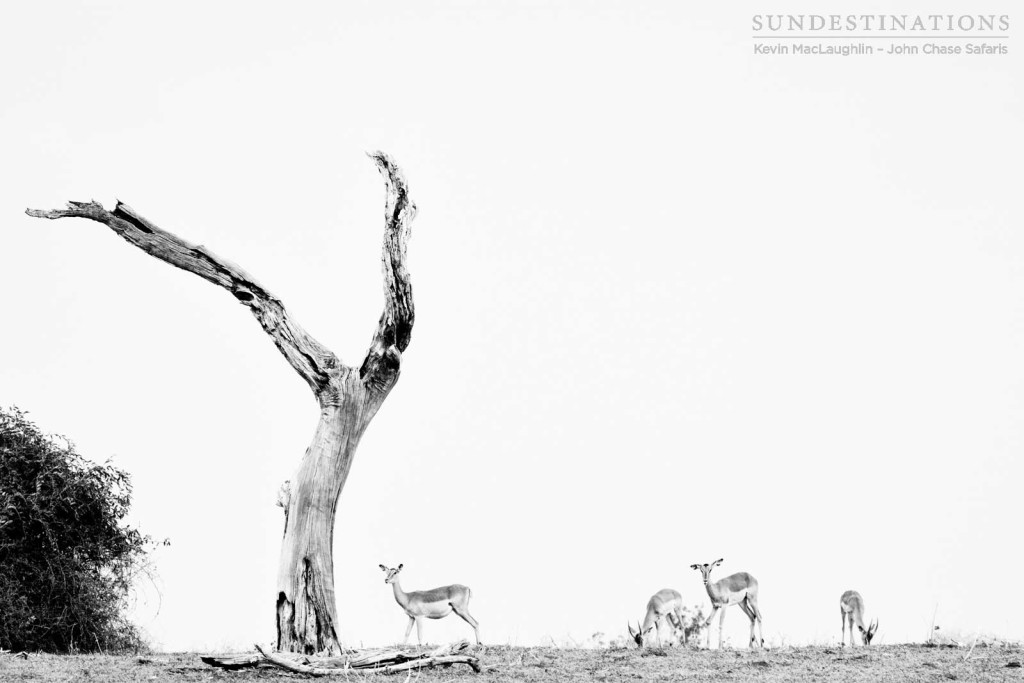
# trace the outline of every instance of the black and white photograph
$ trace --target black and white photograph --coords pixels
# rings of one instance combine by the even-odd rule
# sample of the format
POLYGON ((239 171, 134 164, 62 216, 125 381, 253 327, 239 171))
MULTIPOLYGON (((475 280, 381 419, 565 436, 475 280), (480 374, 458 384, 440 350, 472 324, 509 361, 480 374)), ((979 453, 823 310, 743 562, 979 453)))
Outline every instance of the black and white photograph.
POLYGON ((312 0, 295 3, 55 1, 5 6, 0 41, 0 681, 534 681, 1024 681, 1024 496, 1024 108, 1023 9, 1011 1, 682 3, 657 0, 312 0))

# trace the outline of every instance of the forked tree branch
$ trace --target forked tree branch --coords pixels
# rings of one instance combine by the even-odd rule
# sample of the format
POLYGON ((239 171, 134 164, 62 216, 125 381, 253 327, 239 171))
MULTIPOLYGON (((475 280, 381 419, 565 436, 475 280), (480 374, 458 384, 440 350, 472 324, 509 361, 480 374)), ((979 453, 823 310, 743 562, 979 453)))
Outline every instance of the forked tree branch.
MULTIPOLYGON (((239 266, 154 225, 125 204, 118 202, 112 212, 96 202, 71 202, 65 209, 49 210, 26 209, 29 216, 51 219, 70 217, 86 218, 104 224, 127 241, 150 255, 227 289, 238 301, 247 306, 287 360, 321 400, 333 392, 332 379, 343 366, 337 357, 295 322, 278 299, 239 266)), ((374 385, 389 386, 399 368, 402 353, 408 345, 414 318, 411 284, 405 262, 407 241, 416 209, 409 197, 406 182, 400 169, 391 157, 381 151, 371 155, 385 179, 387 187, 383 264, 385 305, 372 346, 363 363, 360 375, 374 385)))
POLYGON ((370 153, 386 182, 387 194, 382 259, 385 304, 372 345, 367 354, 360 369, 360 375, 364 380, 385 390, 397 375, 401 361, 401 354, 409 345, 415 316, 411 280, 406 265, 407 244, 411 233, 411 224, 416 214, 416 206, 409 197, 407 185, 402 171, 391 157, 383 152, 370 153))
POLYGON ((238 301, 247 306, 294 369, 307 381, 314 393, 318 394, 328 386, 332 368, 340 364, 334 354, 319 343, 291 318, 280 301, 240 267, 216 255, 201 245, 194 245, 173 234, 160 229, 123 203, 117 202, 114 211, 109 211, 97 202, 68 202, 68 209, 47 211, 30 209, 25 212, 30 216, 52 219, 68 217, 82 217, 104 224, 124 239, 148 254, 227 289, 238 301))
POLYGON ((395 345, 403 353, 409 345, 414 320, 414 308, 411 281, 406 265, 406 250, 411 231, 411 223, 415 217, 417 208, 408 195, 408 188, 403 174, 393 159, 383 152, 376 152, 370 156, 375 160, 387 186, 387 195, 385 219, 385 231, 382 254, 382 266, 386 301, 375 339, 387 346, 395 345))

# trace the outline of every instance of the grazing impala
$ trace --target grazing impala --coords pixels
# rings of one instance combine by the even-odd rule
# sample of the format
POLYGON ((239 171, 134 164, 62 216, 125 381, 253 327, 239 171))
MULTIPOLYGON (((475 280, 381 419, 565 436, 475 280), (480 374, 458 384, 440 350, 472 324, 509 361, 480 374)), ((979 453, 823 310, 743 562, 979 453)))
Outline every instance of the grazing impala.
POLYGON ((638 621, 638 630, 634 631, 631 625, 627 624, 628 631, 638 646, 642 647, 647 634, 653 630, 660 642, 659 626, 662 619, 667 619, 672 626, 682 631, 682 644, 686 644, 685 627, 682 614, 682 597, 677 591, 670 589, 662 589, 651 597, 647 605, 647 611, 642 626, 638 621))
POLYGON ((840 602, 843 630, 841 638, 841 646, 845 646, 846 625, 849 624, 851 648, 855 645, 853 631, 855 624, 862 635, 862 645, 868 646, 877 631, 878 625, 877 618, 872 622, 869 627, 865 628, 864 623, 864 603, 860 594, 852 590, 848 590, 842 594, 840 602))
POLYGON ((422 618, 440 619, 454 612, 473 627, 477 644, 480 644, 478 623, 468 612, 468 602, 471 596, 471 591, 468 587, 457 584, 441 587, 425 591, 403 592, 397 576, 404 566, 400 563, 397 568, 389 568, 379 564, 380 569, 386 573, 385 583, 392 585, 395 599, 409 617, 409 621, 403 643, 407 643, 414 622, 416 626, 418 643, 422 645, 422 618))
POLYGON ((710 648, 711 631, 710 625, 717 611, 722 610, 720 619, 718 647, 722 647, 722 631, 724 626, 725 608, 734 604, 738 604, 751 621, 749 647, 755 647, 755 622, 760 635, 759 644, 762 648, 764 644, 762 619, 757 605, 758 583, 754 577, 744 572, 734 574, 714 583, 708 581, 711 570, 723 562, 722 558, 710 564, 694 564, 690 567, 701 571, 704 584, 711 600, 712 610, 704 626, 708 627, 707 647, 710 648))

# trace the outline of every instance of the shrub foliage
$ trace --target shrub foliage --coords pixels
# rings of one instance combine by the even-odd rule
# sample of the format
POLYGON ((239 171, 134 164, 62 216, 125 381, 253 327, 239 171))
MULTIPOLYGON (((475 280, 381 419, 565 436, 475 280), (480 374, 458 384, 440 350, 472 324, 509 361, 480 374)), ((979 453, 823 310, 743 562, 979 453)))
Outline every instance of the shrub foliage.
POLYGON ((60 652, 141 650, 143 642, 137 629, 123 614, 135 576, 146 567, 146 554, 152 540, 122 522, 132 501, 129 475, 107 463, 100 465, 84 460, 66 439, 44 435, 19 409, 0 410, 0 648, 60 652))
POLYGON ((706 617, 701 606, 695 606, 691 608, 682 608, 683 618, 683 629, 684 627, 687 642, 692 643, 696 642, 706 630, 705 622, 706 617))

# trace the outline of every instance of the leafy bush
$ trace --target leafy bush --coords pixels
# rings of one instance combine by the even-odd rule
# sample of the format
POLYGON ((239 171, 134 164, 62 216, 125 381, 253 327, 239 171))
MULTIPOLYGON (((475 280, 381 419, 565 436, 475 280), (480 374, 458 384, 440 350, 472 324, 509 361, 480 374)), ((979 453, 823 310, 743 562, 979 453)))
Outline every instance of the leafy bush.
POLYGON ((686 639, 687 643, 696 643, 705 631, 705 623, 706 617, 701 606, 695 606, 691 608, 682 607, 683 619, 683 627, 685 631, 686 639))
POLYGON ((132 651, 145 648, 138 629, 125 618, 124 610, 135 575, 146 569, 146 553, 153 541, 122 522, 132 501, 129 475, 107 463, 99 465, 84 460, 66 439, 43 435, 21 410, 14 408, 0 411, 0 647, 13 650, 40 650, 54 652, 93 651, 132 651))

